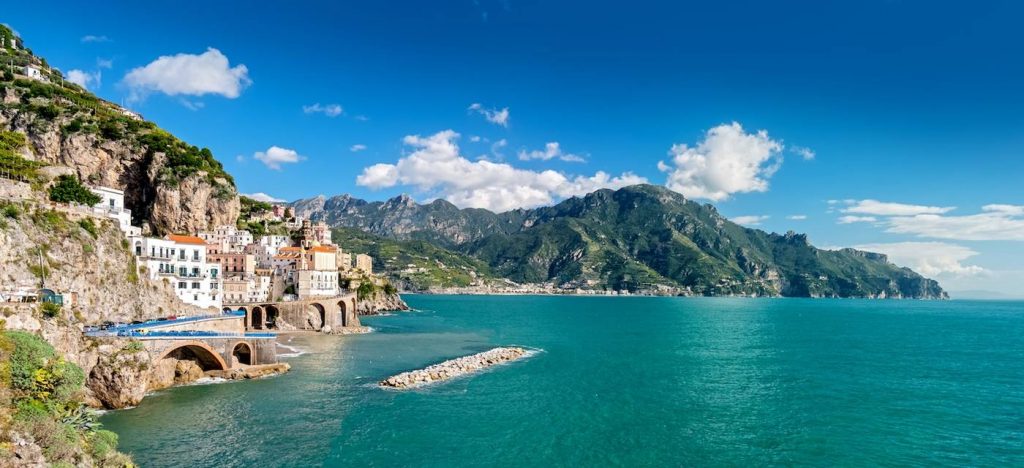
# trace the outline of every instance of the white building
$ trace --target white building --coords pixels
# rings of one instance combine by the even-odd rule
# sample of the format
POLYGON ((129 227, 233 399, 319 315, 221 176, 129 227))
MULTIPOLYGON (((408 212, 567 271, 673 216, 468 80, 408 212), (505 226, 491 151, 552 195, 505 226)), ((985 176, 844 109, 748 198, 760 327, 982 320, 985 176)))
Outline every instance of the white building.
POLYGON ((118 110, 120 114, 135 120, 141 121, 143 118, 141 115, 135 112, 128 109, 118 107, 118 110))
POLYGON ((204 240, 206 243, 219 245, 224 252, 242 252, 247 245, 252 244, 254 240, 252 234, 246 230, 239 230, 232 225, 217 226, 213 231, 204 231, 198 233, 198 237, 204 240))
POLYGON ((26 65, 23 70, 24 75, 31 79, 42 81, 48 81, 47 77, 44 77, 41 71, 38 67, 31 65, 26 65))
POLYGON ((300 299, 315 297, 332 297, 338 295, 339 291, 339 283, 337 270, 306 270, 297 270, 297 282, 296 291, 300 299))
POLYGON ((93 211, 97 213, 104 214, 116 220, 120 229, 129 237, 136 237, 141 235, 141 228, 132 225, 131 211, 125 208, 124 201, 124 192, 113 188, 99 186, 90 188, 94 193, 102 198, 100 202, 93 206, 93 211))
POLYGON ((220 309, 222 302, 222 277, 219 264, 206 262, 206 241, 197 237, 171 234, 164 238, 132 237, 131 241, 138 264, 149 278, 155 280, 166 280, 173 286, 177 296, 185 302, 199 307, 220 309))

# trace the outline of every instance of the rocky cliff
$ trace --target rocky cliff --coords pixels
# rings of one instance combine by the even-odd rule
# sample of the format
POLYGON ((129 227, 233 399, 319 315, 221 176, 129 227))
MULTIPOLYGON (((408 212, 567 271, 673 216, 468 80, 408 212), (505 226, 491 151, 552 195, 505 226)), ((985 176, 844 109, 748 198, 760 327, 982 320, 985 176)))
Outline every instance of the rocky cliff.
MULTIPOLYGON (((59 75, 50 76, 52 82, 34 80, 14 74, 2 74, 0 80, 0 131, 14 131, 26 135, 28 144, 21 152, 20 157, 50 166, 52 171, 73 173, 87 183, 125 190, 125 203, 133 213, 133 222, 158 234, 169 232, 192 232, 221 224, 234 224, 238 216, 240 204, 233 180, 209 151, 185 143, 138 116, 93 95, 83 88, 60 79, 59 75)), ((43 67, 45 63, 24 50, 14 51, 11 61, 43 67)), ((56 71, 44 68, 45 73, 52 74, 56 71)))

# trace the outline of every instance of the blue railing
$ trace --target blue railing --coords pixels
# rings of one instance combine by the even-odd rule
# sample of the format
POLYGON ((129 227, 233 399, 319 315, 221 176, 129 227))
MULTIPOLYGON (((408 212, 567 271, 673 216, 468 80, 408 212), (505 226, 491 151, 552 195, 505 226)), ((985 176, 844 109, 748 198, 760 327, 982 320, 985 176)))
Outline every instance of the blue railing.
POLYGON ((121 330, 114 332, 104 331, 87 333, 87 335, 94 336, 108 336, 126 338, 235 338, 258 339, 271 339, 277 336, 272 333, 243 333, 212 331, 188 330, 173 331, 147 330, 121 330))
POLYGON ((213 319, 228 317, 245 317, 245 311, 240 310, 236 310, 214 315, 207 315, 184 317, 166 320, 150 320, 142 323, 121 325, 101 330, 94 328, 87 328, 86 333, 103 334, 111 335, 121 331, 129 331, 156 327, 160 327, 213 319))

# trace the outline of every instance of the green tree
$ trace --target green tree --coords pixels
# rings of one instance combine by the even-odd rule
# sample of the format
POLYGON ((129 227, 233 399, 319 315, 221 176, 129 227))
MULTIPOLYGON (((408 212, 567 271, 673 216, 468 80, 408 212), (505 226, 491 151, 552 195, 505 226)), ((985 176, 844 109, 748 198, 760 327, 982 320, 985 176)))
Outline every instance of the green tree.
POLYGON ((84 186, 76 176, 62 175, 54 186, 50 188, 49 197, 51 201, 66 203, 71 203, 73 202, 89 206, 93 206, 100 202, 102 198, 91 191, 88 187, 84 186))

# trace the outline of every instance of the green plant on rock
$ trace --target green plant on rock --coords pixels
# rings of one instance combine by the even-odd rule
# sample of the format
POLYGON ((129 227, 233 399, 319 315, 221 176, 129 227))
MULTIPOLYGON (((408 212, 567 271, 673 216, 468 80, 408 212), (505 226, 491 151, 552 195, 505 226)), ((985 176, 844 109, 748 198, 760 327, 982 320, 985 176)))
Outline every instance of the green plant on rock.
POLYGON ((61 305, 49 302, 45 302, 40 305, 40 310, 44 317, 49 318, 54 318, 58 316, 61 310, 61 305))
POLYGON ((84 218, 78 223, 81 228, 87 232, 94 238, 98 238, 98 230, 96 225, 92 218, 84 218))
POLYGON ((102 198, 93 192, 80 181, 77 177, 68 175, 63 175, 58 178, 57 183, 50 188, 49 197, 51 201, 66 203, 77 203, 88 206, 93 206, 100 202, 102 198))

